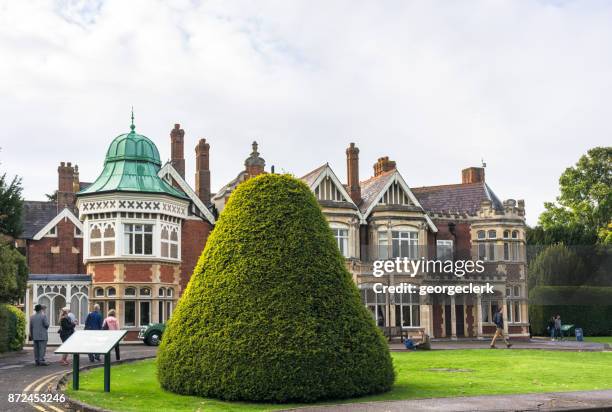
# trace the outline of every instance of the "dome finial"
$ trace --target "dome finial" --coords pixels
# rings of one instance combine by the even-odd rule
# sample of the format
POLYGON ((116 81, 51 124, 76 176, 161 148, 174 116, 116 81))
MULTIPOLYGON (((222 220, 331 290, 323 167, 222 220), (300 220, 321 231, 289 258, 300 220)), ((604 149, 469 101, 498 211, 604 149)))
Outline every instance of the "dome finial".
POLYGON ((134 132, 135 128, 134 121, 134 116, 133 107, 132 105, 131 114, 131 125, 130 127, 132 132, 134 132))

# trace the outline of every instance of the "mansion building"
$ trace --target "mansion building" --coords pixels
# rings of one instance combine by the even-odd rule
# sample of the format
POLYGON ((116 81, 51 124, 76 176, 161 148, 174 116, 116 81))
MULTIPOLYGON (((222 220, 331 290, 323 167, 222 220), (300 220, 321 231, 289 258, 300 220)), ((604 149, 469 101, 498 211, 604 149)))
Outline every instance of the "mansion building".
MULTIPOLYGON (((317 198, 351 274, 361 292, 362 301, 387 336, 399 336, 412 332, 425 333, 435 338, 488 337, 496 331, 491 316, 499 306, 505 308, 505 328, 511 337, 529 338, 526 279, 524 202, 511 199, 501 202, 485 181, 485 168, 477 167, 463 169, 460 183, 425 187, 410 187, 392 160, 383 156, 373 165, 373 176, 361 181, 359 174, 359 149, 352 142, 346 150, 347 180, 344 184, 326 162, 301 178, 317 198), (483 260, 485 271, 460 277, 453 274, 418 273, 415 277, 402 273, 389 273, 382 277, 373 276, 374 260, 397 259, 483 260), (374 292, 373 285, 380 282, 390 286, 400 284, 435 285, 493 284, 495 294, 427 295, 374 292)), ((265 163, 255 142, 242 170, 215 194, 210 192, 209 143, 200 138, 195 148, 196 164, 194 189, 185 181, 184 132, 177 123, 170 132, 171 160, 162 165, 157 147, 150 139, 137 133, 132 121, 131 131, 115 138, 108 148, 101 173, 93 183, 80 182, 78 166, 62 162, 58 168, 58 188, 54 199, 46 202, 25 201, 22 236, 16 244, 26 256, 30 272, 24 305, 28 319, 36 303, 46 304, 52 332, 58 329, 60 308, 69 306, 81 325, 94 304, 99 304, 104 315, 115 308, 121 326, 129 331, 126 339, 135 340, 140 327, 168 319, 187 284, 217 216, 239 183, 265 172, 265 163)), ((50 341, 59 341, 58 333, 50 333, 50 341)))

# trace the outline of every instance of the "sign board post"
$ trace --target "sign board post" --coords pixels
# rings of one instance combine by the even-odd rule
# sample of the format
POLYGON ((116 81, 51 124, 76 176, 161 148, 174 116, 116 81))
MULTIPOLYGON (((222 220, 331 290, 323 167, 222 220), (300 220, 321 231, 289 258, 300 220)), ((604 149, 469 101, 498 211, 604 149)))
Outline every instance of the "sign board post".
POLYGON ((91 354, 104 355, 104 392, 110 392, 110 352, 121 340, 127 334, 127 330, 84 330, 77 331, 66 340, 55 352, 58 354, 73 354, 73 390, 79 390, 79 358, 80 354, 91 354))

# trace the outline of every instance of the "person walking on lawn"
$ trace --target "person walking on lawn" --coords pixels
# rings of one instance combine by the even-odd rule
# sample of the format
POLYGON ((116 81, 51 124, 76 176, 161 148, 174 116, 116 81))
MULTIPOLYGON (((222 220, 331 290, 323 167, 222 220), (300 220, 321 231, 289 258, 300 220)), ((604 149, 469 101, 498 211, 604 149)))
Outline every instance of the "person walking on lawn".
POLYGON ((500 306, 497 311, 494 315, 493 320, 496 326, 496 331, 494 336, 491 342, 490 346, 492 349, 496 348, 495 343, 497 338, 501 336, 506 344, 507 348, 510 348, 512 345, 507 339, 504 334, 503 313, 503 307, 500 306))
POLYGON ((562 341, 563 339, 563 335, 561 327, 562 327, 562 323, 561 318, 559 314, 558 313, 554 321, 555 337, 562 341))
MULTIPOLYGON (((103 322, 102 317, 100 313, 100 306, 95 303, 93 311, 89 313, 86 319, 84 330, 102 330, 103 322)), ((100 354, 88 354, 90 362, 94 362, 94 358, 96 361, 100 361, 100 354)))

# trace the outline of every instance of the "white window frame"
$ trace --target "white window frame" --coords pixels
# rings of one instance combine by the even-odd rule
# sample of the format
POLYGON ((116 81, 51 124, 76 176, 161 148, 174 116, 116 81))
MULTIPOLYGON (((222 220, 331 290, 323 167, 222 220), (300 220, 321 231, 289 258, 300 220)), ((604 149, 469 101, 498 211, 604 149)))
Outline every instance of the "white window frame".
MULTIPOLYGON (((439 260, 440 260, 444 257, 440 255, 440 249, 442 248, 446 248, 446 249, 450 247, 450 255, 447 259, 446 257, 445 260, 453 260, 454 258, 454 242, 455 241, 446 239, 447 240, 441 239, 436 241, 436 255, 439 260)), ((444 254, 447 255, 447 253, 444 254)))
POLYGON ((156 253, 155 246, 155 241, 156 223, 153 221, 145 223, 146 222, 122 222, 123 234, 123 256, 139 256, 154 257, 156 253), (141 253, 136 253, 136 235, 142 235, 141 253), (150 234, 151 236, 151 253, 145 253, 146 236, 150 234), (138 225, 143 229, 140 231, 135 230, 138 225), (150 232, 144 229, 148 226, 152 227, 151 228, 150 232), (129 250, 130 246, 133 249, 131 254, 129 250), (127 230, 129 226, 133 230, 127 230))

